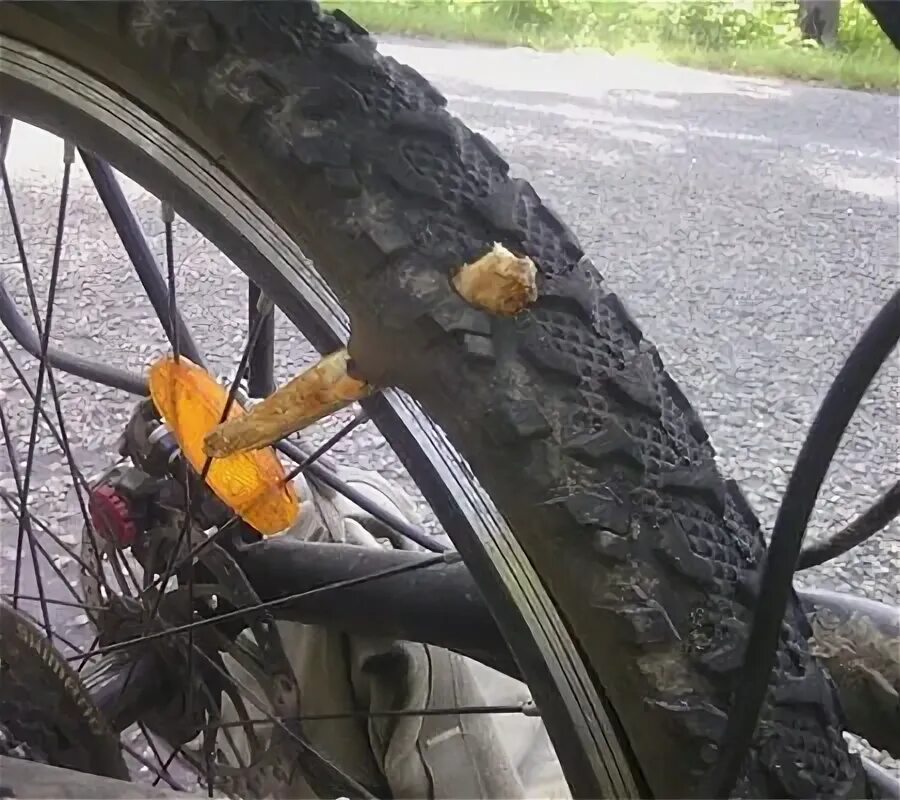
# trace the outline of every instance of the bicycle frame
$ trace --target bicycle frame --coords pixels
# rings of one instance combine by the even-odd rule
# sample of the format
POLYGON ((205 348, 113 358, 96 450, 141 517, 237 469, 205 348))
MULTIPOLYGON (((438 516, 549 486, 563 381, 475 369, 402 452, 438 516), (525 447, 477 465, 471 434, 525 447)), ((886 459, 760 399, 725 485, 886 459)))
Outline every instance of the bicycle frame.
MULTIPOLYGON (((434 558, 428 554, 378 550, 338 544, 316 544, 280 538, 241 548, 236 556, 276 619, 311 624, 325 624, 361 635, 430 642, 485 662, 516 678, 516 666, 474 582, 462 563, 436 564, 422 570, 386 577, 376 587, 366 583, 337 592, 314 593, 327 581, 347 581, 394 566, 404 566, 434 558)), ((896 610, 882 604, 830 592, 801 592, 801 602, 813 621, 815 647, 823 653, 838 653, 849 642, 858 642, 857 662, 834 672, 851 727, 878 747, 893 748, 898 737, 888 706, 873 710, 870 693, 884 682, 883 671, 890 665, 871 656, 872 651, 892 652, 900 642, 900 624, 896 610)), ((103 659, 98 667, 85 675, 85 684, 101 712, 121 731, 140 719, 143 713, 164 705, 180 688, 165 681, 164 662, 149 648, 119 650, 103 659)), ((184 795, 14 759, 0 758, 1 795, 19 798, 55 797, 76 798, 180 797, 184 795)), ((866 771, 882 797, 896 797, 900 785, 887 772, 871 762, 865 762, 866 771)))
MULTIPOLYGON (((232 554, 274 619, 330 627, 361 636, 421 642, 448 649, 485 664, 515 679, 522 676, 472 576, 461 562, 424 565, 433 555, 407 551, 372 549, 352 545, 313 543, 283 537, 236 548, 232 554), (345 584, 364 577, 419 564, 425 568, 387 575, 377 581, 341 586, 340 591, 323 590, 324 585, 345 584)), ((852 730, 879 748, 900 753, 900 732, 896 729, 890 702, 872 703, 883 686, 890 685, 891 655, 900 647, 900 613, 885 604, 828 591, 799 592, 801 602, 812 622, 814 649, 827 663, 836 682, 852 730)), ((113 663, 94 671, 104 677, 89 681, 89 688, 102 712, 122 730, 139 718, 141 710, 161 705, 172 688, 159 680, 162 668, 143 647, 136 650, 136 660, 120 657, 127 647, 116 645, 113 663), (133 681, 124 696, 118 690, 121 676, 135 665, 142 673, 158 679, 133 681)), ((215 616, 203 624, 215 624, 215 616)))

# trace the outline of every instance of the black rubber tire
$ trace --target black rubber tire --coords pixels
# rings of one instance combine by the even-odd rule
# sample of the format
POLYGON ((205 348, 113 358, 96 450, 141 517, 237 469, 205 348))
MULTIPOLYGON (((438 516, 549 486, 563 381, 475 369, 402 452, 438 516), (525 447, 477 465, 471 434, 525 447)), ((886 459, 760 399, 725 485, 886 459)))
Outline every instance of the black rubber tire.
MULTIPOLYGON (((702 424, 623 305, 586 258, 575 237, 524 181, 512 179, 500 153, 444 110, 445 99, 416 72, 376 53, 370 36, 346 17, 322 14, 310 3, 3 3, 0 26, 117 83, 225 166, 296 239, 327 279, 352 319, 351 352, 361 373, 376 384, 398 386, 413 395, 443 427, 509 521, 558 605, 615 711, 651 792, 658 797, 696 797, 716 753, 743 653, 764 544, 758 523, 736 485, 721 478, 702 424), (534 259, 539 271, 539 299, 529 311, 512 320, 495 318, 468 305, 450 286, 455 269, 483 254, 495 241, 534 259)), ((807 649, 807 623, 795 601, 786 619, 769 697, 737 793, 749 797, 860 797, 867 792, 859 760, 847 753, 833 685, 807 649)))
POLYGON ((52 765, 127 781, 129 774, 121 753, 118 737, 109 726, 85 689, 78 674, 34 623, 4 600, 0 598, 0 723, 13 740, 24 744, 32 757, 52 765))

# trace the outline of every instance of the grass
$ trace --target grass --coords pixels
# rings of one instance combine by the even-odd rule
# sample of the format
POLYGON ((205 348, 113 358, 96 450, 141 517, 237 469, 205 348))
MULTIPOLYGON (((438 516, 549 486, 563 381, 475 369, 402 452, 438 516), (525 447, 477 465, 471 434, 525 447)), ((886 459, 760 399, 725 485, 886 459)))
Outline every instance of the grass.
POLYGON ((559 15, 539 28, 515 28, 502 18, 455 9, 437 3, 370 0, 326 0, 323 5, 341 9, 374 33, 422 36, 444 40, 476 42, 508 46, 527 46, 543 50, 560 50, 574 48, 600 48, 607 51, 708 70, 746 75, 774 77, 816 82, 852 89, 887 91, 900 89, 900 55, 892 50, 881 49, 868 53, 857 51, 850 53, 805 46, 751 44, 739 47, 707 48, 657 40, 640 43, 617 41, 611 36, 595 31, 590 35, 571 32, 577 29, 565 15, 559 15))
POLYGON ((890 91, 900 88, 900 59, 889 54, 874 56, 859 53, 847 54, 817 49, 783 46, 766 47, 753 45, 745 48, 702 51, 681 46, 670 46, 661 53, 661 60, 702 69, 746 75, 786 78, 803 81, 814 81, 845 88, 879 91, 890 91))

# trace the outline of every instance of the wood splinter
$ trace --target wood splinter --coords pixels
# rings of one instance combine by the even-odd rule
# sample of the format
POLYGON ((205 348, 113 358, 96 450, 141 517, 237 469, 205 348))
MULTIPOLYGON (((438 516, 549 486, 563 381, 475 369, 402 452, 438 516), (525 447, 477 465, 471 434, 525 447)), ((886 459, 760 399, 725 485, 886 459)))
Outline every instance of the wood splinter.
POLYGON ((364 397, 371 393, 372 386, 350 376, 347 371, 350 358, 346 348, 325 357, 314 366, 301 373, 243 415, 220 425, 208 434, 204 441, 204 450, 208 456, 222 458, 233 454, 262 448, 298 431, 364 397))
POLYGON ((473 263, 464 265, 453 278, 453 284, 461 296, 473 305, 498 316, 515 316, 537 299, 536 267, 529 257, 517 257, 501 244, 495 243, 491 251, 473 263))

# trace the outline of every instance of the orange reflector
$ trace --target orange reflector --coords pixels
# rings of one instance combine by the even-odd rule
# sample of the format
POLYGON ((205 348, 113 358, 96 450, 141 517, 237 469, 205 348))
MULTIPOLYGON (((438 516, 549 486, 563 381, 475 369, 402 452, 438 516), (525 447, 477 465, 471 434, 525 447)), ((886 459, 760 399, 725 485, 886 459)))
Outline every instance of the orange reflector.
MULTIPOLYGON (((283 531, 294 523, 299 513, 299 503, 292 482, 285 483, 286 472, 272 447, 213 460, 207 476, 207 483, 214 493, 246 522, 262 534, 270 535, 283 531)), ((188 461, 198 474, 202 472, 206 459, 203 446, 204 438, 220 423, 229 393, 208 373, 182 356, 177 364, 173 358, 165 356, 150 367, 149 382, 151 397, 157 409, 171 430, 188 461)), ((228 414, 229 421, 245 414, 244 410, 235 400, 228 414)))

